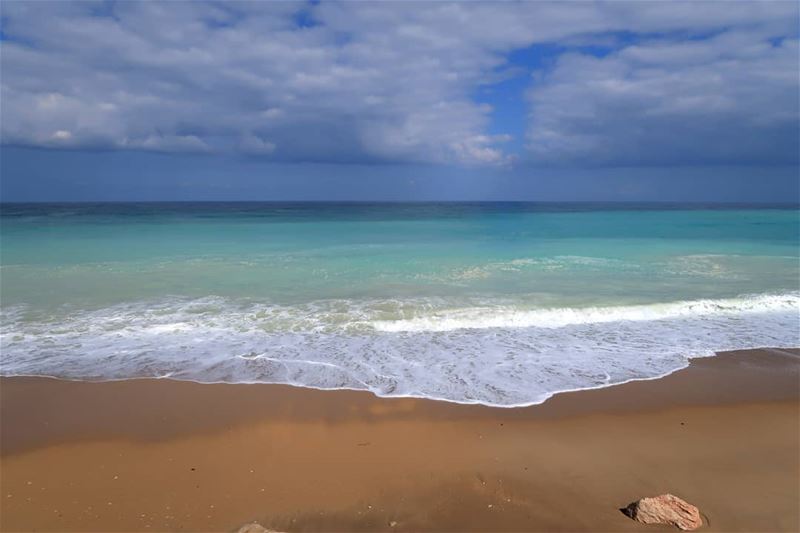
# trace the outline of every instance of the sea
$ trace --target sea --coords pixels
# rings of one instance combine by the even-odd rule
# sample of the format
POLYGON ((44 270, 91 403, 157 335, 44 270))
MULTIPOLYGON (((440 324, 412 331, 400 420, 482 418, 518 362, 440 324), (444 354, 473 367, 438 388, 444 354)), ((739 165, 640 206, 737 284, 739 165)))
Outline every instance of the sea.
POLYGON ((0 208, 0 375, 50 376, 76 380, 151 378, 234 383, 279 383, 311 388, 367 390, 384 397, 416 397, 506 407, 540 404, 553 394, 663 376, 688 365, 690 359, 733 349, 800 346, 800 213, 797 206, 595 203, 112 203, 2 204, 0 208))

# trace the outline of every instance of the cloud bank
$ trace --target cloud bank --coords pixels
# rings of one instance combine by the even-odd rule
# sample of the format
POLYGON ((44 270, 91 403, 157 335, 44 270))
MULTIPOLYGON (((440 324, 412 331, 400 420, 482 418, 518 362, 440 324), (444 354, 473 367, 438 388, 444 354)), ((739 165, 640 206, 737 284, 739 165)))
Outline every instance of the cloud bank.
POLYGON ((2 75, 0 130, 3 144, 55 148, 239 153, 275 161, 378 163, 425 163, 506 165, 510 163, 604 165, 639 164, 797 163, 798 131, 798 10, 796 2, 472 3, 216 3, 184 2, 56 3, 3 2, 0 71, 2 75), (504 81, 510 76, 525 76, 526 131, 507 131, 493 119, 493 104, 475 100, 476 91, 504 81), (544 65, 512 64, 511 52, 547 44, 556 50, 553 61, 544 65), (507 147, 512 137, 524 136, 524 148, 517 154, 507 147))

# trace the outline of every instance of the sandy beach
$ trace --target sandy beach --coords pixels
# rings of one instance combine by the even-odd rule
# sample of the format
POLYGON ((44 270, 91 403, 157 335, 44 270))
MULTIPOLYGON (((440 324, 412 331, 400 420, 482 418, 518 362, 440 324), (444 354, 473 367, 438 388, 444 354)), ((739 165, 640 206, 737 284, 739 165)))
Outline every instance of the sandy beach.
POLYGON ((800 532, 800 1, 472 1, 0 0, 0 533, 129 533, 148 532, 247 533, 800 532))
POLYGON ((282 531, 661 531, 671 527, 637 525, 618 510, 637 498, 671 492, 700 507, 707 531, 797 531, 800 527, 800 350, 765 349, 694 360, 690 366, 664 378, 557 395, 538 407, 506 409, 411 399, 382 399, 365 392, 311 390, 278 385, 211 385, 165 380, 138 380, 96 383, 37 378, 3 378, 0 382, 2 397, 2 520, 2 531, 233 531, 251 520, 282 531))

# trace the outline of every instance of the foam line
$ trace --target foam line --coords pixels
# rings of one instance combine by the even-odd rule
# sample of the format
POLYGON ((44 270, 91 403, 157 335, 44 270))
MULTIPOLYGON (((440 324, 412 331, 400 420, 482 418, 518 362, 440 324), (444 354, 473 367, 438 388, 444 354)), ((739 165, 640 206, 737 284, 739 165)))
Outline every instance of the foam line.
POLYGON ((41 375, 70 379, 103 380, 157 377, 204 382, 251 383, 280 383, 313 388, 370 390, 378 396, 424 398, 507 407, 536 404, 559 392, 602 387, 633 380, 652 379, 685 367, 691 357, 708 356, 720 351, 771 346, 800 346, 800 298, 796 292, 726 299, 610 307, 559 309, 521 309, 507 303, 459 308, 444 300, 366 301, 333 301, 291 306, 210 298, 194 300, 176 299, 123 304, 95 310, 37 311, 21 307, 3 309, 0 339, 0 375, 41 375), (395 323, 394 329, 374 325, 395 323))

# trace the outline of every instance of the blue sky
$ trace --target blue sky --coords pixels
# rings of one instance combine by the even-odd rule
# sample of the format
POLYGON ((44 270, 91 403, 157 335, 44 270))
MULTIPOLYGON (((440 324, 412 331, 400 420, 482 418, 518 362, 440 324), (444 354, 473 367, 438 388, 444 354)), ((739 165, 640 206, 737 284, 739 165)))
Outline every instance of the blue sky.
POLYGON ((0 197, 4 201, 45 200, 349 199, 366 200, 566 200, 797 201, 800 133, 797 2, 419 3, 47 2, 3 2, 0 65, 2 71, 0 197))

